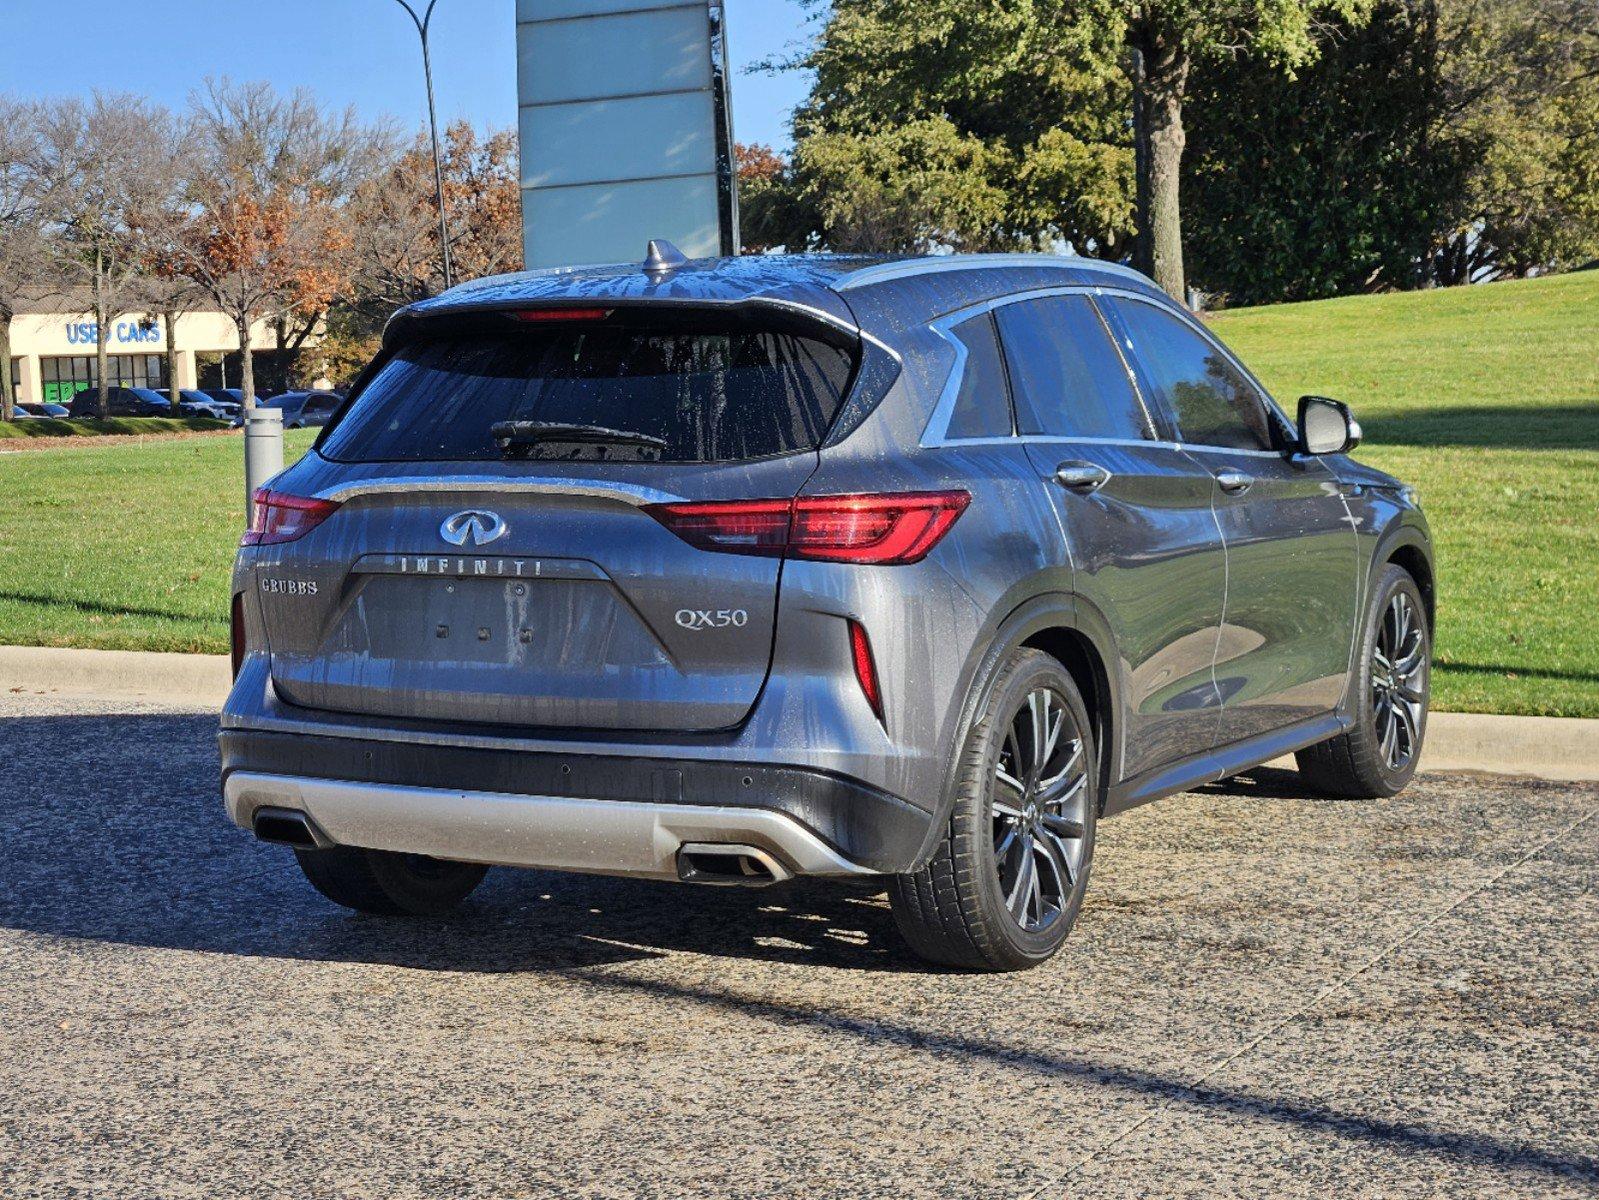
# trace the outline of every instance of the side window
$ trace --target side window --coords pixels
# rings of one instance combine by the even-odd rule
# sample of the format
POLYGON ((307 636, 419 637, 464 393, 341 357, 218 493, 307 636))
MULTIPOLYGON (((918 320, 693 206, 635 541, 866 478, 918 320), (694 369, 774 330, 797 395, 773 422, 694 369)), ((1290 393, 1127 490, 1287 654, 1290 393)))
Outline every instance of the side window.
POLYGON ((1081 295, 1058 295, 1016 302, 995 311, 1013 386, 1019 433, 1118 439, 1147 439, 1154 436, 1126 369, 1089 297, 1081 295))
POLYGON ((1182 441, 1195 444, 1250 450, 1272 449, 1272 439, 1265 403, 1254 386, 1216 348, 1174 316, 1150 304, 1134 301, 1112 301, 1128 332, 1134 353, 1158 398, 1171 415, 1182 441))
POLYGON ((963 375, 946 434, 950 438, 1008 437, 1014 432, 1007 384, 997 338, 991 316, 985 313, 956 325, 951 331, 967 349, 963 375))
POLYGON ((316 414, 331 413, 336 406, 337 401, 331 397, 311 397, 305 404, 304 412, 308 414, 316 414))

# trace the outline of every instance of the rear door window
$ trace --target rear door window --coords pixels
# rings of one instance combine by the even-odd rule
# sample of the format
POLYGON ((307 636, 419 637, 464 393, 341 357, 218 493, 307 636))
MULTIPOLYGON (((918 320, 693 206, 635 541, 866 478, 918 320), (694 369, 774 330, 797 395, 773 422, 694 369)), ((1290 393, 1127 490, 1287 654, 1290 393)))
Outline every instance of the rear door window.
MULTIPOLYGON (((503 457, 493 427, 504 422, 599 428, 648 438, 652 449, 641 457, 677 462, 728 462, 816 449, 842 403, 854 364, 850 350, 800 334, 739 327, 657 327, 632 323, 555 322, 506 330, 476 329, 438 336, 404 347, 377 372, 326 436, 320 453, 341 461, 470 461, 503 457)), ((554 443, 525 451, 528 457, 640 457, 623 444, 600 448, 554 443)))
POLYGON ((995 310, 1014 394, 1018 431, 1023 434, 1124 440, 1153 438, 1153 432, 1127 370, 1090 298, 1082 295, 1057 295, 1016 302, 995 310))
POLYGON ((961 382, 946 433, 947 438, 1009 437, 1013 432, 1013 420, 1004 366, 992 317, 986 313, 958 324, 950 331, 967 350, 961 382))
POLYGON ((1158 401, 1174 421, 1181 441, 1198 445, 1250 450, 1273 449, 1266 403, 1257 389, 1218 348, 1173 315, 1145 302, 1110 299, 1109 303, 1126 329, 1133 354, 1158 401))

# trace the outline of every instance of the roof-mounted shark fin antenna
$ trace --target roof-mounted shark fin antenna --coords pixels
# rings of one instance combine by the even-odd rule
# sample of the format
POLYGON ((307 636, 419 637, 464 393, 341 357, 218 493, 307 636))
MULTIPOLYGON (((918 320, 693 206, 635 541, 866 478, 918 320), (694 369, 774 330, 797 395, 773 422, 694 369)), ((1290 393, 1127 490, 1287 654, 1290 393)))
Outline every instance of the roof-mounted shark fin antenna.
POLYGON ((673 243, 664 239, 651 239, 648 243, 643 269, 645 273, 654 276, 668 274, 686 265, 689 260, 673 243))

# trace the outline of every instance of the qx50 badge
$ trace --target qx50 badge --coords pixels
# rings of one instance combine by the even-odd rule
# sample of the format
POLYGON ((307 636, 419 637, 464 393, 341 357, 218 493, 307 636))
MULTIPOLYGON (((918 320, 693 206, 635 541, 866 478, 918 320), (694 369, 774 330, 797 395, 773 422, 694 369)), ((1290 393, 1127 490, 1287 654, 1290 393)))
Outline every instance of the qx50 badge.
POLYGON ((688 630, 700 630, 732 627, 741 628, 747 624, 749 614, 743 609, 721 610, 705 610, 684 609, 676 611, 675 622, 688 630))
POLYGON ((467 510, 448 517, 440 526, 440 536, 454 546, 483 545, 491 543, 503 536, 507 531, 507 524, 498 514, 484 510, 467 510))

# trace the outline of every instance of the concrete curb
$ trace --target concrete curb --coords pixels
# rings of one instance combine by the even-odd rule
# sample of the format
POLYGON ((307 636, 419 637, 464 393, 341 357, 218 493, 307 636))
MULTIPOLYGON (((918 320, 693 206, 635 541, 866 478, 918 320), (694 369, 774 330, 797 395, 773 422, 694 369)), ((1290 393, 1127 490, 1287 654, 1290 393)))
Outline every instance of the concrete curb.
MULTIPOLYGON (((88 693, 217 707, 225 701, 232 678, 227 656, 0 646, 0 691, 88 693)), ((1421 770, 1437 772, 1469 771, 1561 781, 1599 781, 1599 720, 1437 712, 1430 715, 1421 770)), ((1272 765, 1292 766, 1291 757, 1272 765)))
POLYGON ((147 699, 173 703, 191 703, 220 709, 231 687, 231 666, 228 656, 40 647, 0 646, 0 692, 74 692, 147 699))

